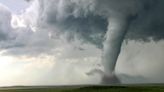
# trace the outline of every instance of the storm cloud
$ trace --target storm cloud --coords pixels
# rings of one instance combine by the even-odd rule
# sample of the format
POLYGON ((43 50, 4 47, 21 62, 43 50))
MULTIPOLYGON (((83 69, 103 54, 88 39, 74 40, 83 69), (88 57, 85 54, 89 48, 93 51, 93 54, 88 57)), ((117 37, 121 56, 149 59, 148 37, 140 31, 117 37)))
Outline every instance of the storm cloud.
MULTIPOLYGON (((58 36, 58 34, 66 34, 68 40, 78 39, 83 43, 89 43, 93 44, 97 47, 99 48, 103 48, 103 43, 102 43, 105 39, 104 37, 107 31, 108 25, 108 17, 112 16, 116 16, 116 17, 120 14, 124 16, 134 16, 131 18, 136 18, 129 25, 127 33, 125 37, 126 39, 130 40, 143 41, 147 41, 151 40, 158 41, 163 39, 163 21, 162 21, 164 13, 162 11, 164 7, 163 6, 163 1, 161 0, 123 0, 125 1, 119 0, 89 0, 91 1, 83 0, 67 0, 69 1, 61 0, 51 0, 47 2, 48 1, 40 0, 33 0, 35 1, 31 1, 31 6, 27 9, 25 13, 21 14, 21 18, 23 18, 25 22, 26 26, 27 25, 37 26, 37 30, 45 30, 50 32, 52 36, 58 36)), ((29 27, 25 29, 26 28, 23 28, 13 29, 10 24, 12 15, 9 9, 5 9, 1 8, 1 17, 2 15, 1 24, 1 29, 0 33, 1 37, 1 40, 13 37, 17 34, 10 30, 33 30, 29 27), (8 15, 3 15, 6 14, 8 15)), ((24 33, 26 34, 30 33, 29 31, 28 33, 24 33)))
POLYGON ((123 0, 125 1, 119 0, 100 0, 102 1, 96 0, 87 1, 85 0, 51 0, 48 2, 43 0, 39 0, 38 2, 40 6, 39 11, 39 22, 40 24, 45 23, 49 25, 58 27, 60 31, 63 31, 71 34, 77 34, 79 35, 88 41, 89 41, 95 44, 94 39, 98 39, 97 45, 100 45, 103 40, 102 38, 105 34, 107 30, 108 22, 108 17, 113 16, 117 17, 121 15, 126 16, 133 16, 135 18, 131 24, 129 24, 128 34, 126 35, 126 39, 141 40, 152 38, 157 41, 163 39, 163 21, 160 19, 163 19, 163 13, 162 11, 164 7, 163 6, 163 1, 161 0, 123 0))

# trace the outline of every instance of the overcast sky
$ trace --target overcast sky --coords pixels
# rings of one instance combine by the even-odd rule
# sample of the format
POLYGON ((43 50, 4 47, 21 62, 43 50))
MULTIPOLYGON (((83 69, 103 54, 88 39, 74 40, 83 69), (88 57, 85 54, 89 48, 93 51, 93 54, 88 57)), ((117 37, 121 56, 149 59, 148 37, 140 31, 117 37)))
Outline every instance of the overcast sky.
POLYGON ((145 0, 144 3, 151 3, 145 8, 139 6, 144 5, 142 1, 128 0, 122 1, 122 3, 118 3, 119 0, 115 2, 112 0, 103 0, 98 4, 91 0, 90 2, 87 0, 79 1, 55 0, 41 0, 43 1, 34 0, 31 2, 27 2, 23 0, 0 0, 0 86, 17 85, 50 85, 73 84, 99 84, 101 80, 102 75, 96 73, 92 75, 87 75, 91 70, 98 69, 103 71, 102 59, 103 47, 103 42, 108 25, 108 13, 118 13, 118 11, 124 14, 133 14, 138 16, 137 19, 132 22, 129 27, 128 32, 122 46, 121 51, 116 66, 116 74, 122 83, 139 83, 143 82, 147 83, 156 82, 163 82, 164 74, 163 69, 164 61, 164 49, 163 14, 163 0, 159 0, 161 4, 154 5, 155 0, 153 3, 145 0))

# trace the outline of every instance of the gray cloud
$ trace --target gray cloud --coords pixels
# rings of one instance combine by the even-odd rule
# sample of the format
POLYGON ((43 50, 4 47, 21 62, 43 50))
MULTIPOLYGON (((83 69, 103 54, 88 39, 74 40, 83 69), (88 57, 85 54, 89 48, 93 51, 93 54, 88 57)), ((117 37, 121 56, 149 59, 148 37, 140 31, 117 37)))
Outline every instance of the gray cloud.
MULTIPOLYGON (((0 4, 0 50, 5 50, 4 56, 5 55, 30 55, 30 56, 34 55, 38 55, 44 53, 50 54, 54 50, 52 50, 55 45, 57 41, 58 40, 52 39, 51 40, 48 34, 50 33, 47 31, 42 30, 35 32, 34 32, 30 24, 27 24, 26 27, 21 27, 19 26, 15 28, 12 25, 13 15, 11 11, 5 6, 0 4)), ((18 23, 21 21, 17 21, 18 23)), ((22 14, 23 18, 25 15, 23 16, 22 14)), ((24 20, 21 18, 20 18, 20 19, 24 20)), ((17 17, 19 17, 18 15, 17 17)))
POLYGON ((11 30, 10 22, 11 18, 11 14, 8 8, 0 4, 0 14, 1 12, 0 17, 0 40, 5 40, 9 38, 9 36, 12 36, 10 35, 12 28, 11 30))
POLYGON ((164 11, 163 13, 164 5, 163 7, 164 1, 162 0, 153 0, 157 2, 155 2, 148 6, 146 6, 144 7, 144 11, 139 14, 138 13, 138 18, 135 20, 133 22, 130 27, 128 31, 128 33, 126 37, 128 39, 130 39, 142 41, 148 41, 152 39, 152 40, 157 41, 162 40, 164 37, 164 25, 163 27, 164 23, 163 19, 164 17, 163 18, 164 14, 164 11))
POLYGON ((130 25, 127 36, 126 37, 127 39, 142 40, 144 41, 149 38, 154 38, 152 39, 156 41, 162 39, 163 39, 163 21, 161 20, 163 17, 163 1, 161 0, 123 0, 125 1, 119 0, 100 0, 102 1, 96 0, 87 1, 85 0, 70 0, 72 1, 66 0, 68 1, 62 0, 51 0, 48 2, 41 0, 42 1, 39 1, 40 5, 40 9, 39 13, 40 17, 39 20, 52 26, 57 26, 61 32, 62 31, 66 32, 70 35, 80 35, 79 37, 86 41, 88 41, 101 47, 102 46, 99 46, 103 40, 103 36, 104 36, 107 30, 108 20, 106 19, 114 14, 115 17, 116 15, 115 14, 120 13, 129 16, 133 15, 137 17, 136 18, 130 25))

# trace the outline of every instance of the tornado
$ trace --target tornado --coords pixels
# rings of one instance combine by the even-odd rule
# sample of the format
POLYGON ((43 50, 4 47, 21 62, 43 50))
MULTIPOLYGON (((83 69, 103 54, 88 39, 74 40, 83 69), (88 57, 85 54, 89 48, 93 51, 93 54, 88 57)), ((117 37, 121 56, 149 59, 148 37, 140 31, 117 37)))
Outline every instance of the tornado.
POLYGON ((102 79, 102 83, 119 83, 119 79, 116 76, 114 72, 115 70, 115 68, 117 61, 118 58, 121 50, 122 43, 127 32, 130 20, 131 20, 130 17, 122 15, 115 15, 117 16, 112 16, 109 18, 108 19, 108 26, 107 30, 108 29, 105 36, 105 41, 103 43, 103 48, 102 63, 104 67, 104 75, 102 79))

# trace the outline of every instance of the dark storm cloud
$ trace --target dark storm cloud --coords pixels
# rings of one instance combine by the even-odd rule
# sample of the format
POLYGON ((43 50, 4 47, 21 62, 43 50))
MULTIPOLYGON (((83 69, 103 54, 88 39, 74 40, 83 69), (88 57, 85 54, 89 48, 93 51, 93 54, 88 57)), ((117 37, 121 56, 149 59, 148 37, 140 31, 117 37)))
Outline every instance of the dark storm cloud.
POLYGON ((77 5, 75 4, 82 1, 76 1, 71 2, 69 1, 51 0, 48 2, 47 2, 43 0, 41 1, 40 2, 40 10, 39 15, 42 17, 39 17, 39 25, 42 24, 41 26, 45 25, 45 23, 47 23, 46 25, 52 26, 56 26, 54 27, 59 29, 57 30, 52 29, 50 30, 57 31, 61 34, 66 33, 68 38, 68 40, 72 40, 76 38, 77 36, 82 42, 86 43, 89 42, 96 45, 98 48, 102 48, 102 41, 106 32, 108 23, 107 24, 107 19, 104 17, 90 13, 93 9, 94 10, 93 0, 89 2, 85 0, 83 0, 81 4, 77 5), (87 5, 88 2, 89 4, 90 2, 91 6, 87 5))
POLYGON ((126 37, 126 39, 131 39, 141 41, 149 41, 151 39, 155 41, 163 40, 164 38, 164 13, 163 9, 164 11, 164 5, 163 7, 164 1, 162 0, 154 0, 155 2, 150 5, 146 6, 143 7, 144 11, 139 14, 138 13, 138 18, 132 22, 128 31, 128 33, 126 37))
POLYGON ((53 17, 49 19, 48 23, 52 23, 58 27, 59 27, 61 31, 59 32, 63 33, 63 32, 67 33, 69 41, 70 40, 75 38, 75 36, 81 38, 82 38, 82 42, 89 42, 96 45, 98 48, 102 48, 102 41, 104 37, 105 33, 106 29, 107 31, 106 25, 107 27, 107 22, 104 18, 97 16, 92 15, 82 18, 75 18, 72 16, 61 22, 58 22, 56 23, 53 17))
MULTIPOLYGON (((164 1, 160 0, 123 0, 125 1, 119 0, 93 0, 89 1, 83 0, 66 0, 68 1, 62 0, 51 0, 48 2, 41 0, 40 2, 39 0, 40 6, 40 11, 39 13, 41 17, 40 18, 41 22, 47 23, 49 25, 58 27, 61 32, 67 32, 71 40, 72 39, 74 38, 74 35, 78 35, 78 37, 82 38, 85 42, 89 42, 94 44, 98 47, 102 47, 102 43, 104 38, 104 36, 107 30, 108 22, 107 18, 116 13, 121 13, 126 16, 135 16, 136 19, 129 25, 128 33, 126 37, 126 39, 140 40, 145 41, 149 39, 149 38, 153 38, 154 42, 163 39, 164 37, 163 24, 164 26, 163 18, 164 12, 163 14, 164 5, 163 7, 164 1)), ((113 15, 116 16, 118 15, 113 15)))

